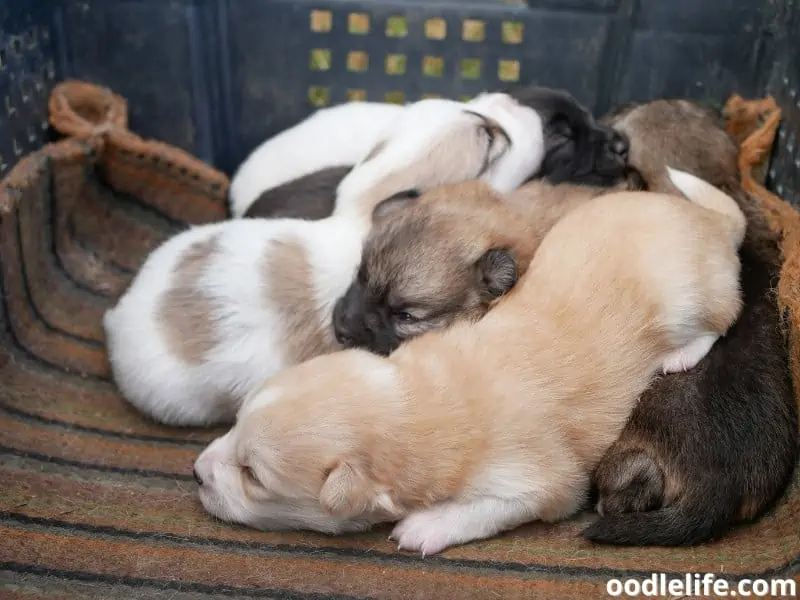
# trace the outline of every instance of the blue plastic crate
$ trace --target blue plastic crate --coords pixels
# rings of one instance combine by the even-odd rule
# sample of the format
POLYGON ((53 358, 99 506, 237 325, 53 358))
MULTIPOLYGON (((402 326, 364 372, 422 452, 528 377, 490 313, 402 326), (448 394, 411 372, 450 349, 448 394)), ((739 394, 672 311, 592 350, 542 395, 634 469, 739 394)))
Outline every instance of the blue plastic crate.
POLYGON ((0 178, 23 156, 38 148, 49 139, 49 128, 47 120, 47 102, 52 87, 61 75, 60 64, 57 60, 58 54, 54 31, 54 9, 45 2, 10 1, 0 0, 0 178))
POLYGON ((745 96, 773 93, 784 108, 784 122, 770 173, 770 185, 788 199, 800 205, 800 156, 796 132, 800 131, 800 46, 791 38, 800 35, 800 0, 775 0, 767 4, 750 0, 529 0, 0 0, 0 173, 45 139, 46 100, 54 79, 77 77, 105 85, 129 98, 131 126, 138 134, 172 143, 230 173, 255 145, 321 106, 351 100, 411 101, 430 95, 460 98, 522 82, 566 88, 599 114, 620 102, 679 96, 721 103, 733 90, 745 96))

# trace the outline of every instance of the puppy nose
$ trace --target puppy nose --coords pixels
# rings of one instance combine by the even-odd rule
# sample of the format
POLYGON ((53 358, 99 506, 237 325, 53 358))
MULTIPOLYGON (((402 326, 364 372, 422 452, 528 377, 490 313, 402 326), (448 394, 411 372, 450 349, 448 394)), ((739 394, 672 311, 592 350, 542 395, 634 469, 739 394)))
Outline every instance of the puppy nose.
POLYGON ((628 140, 621 136, 617 135, 612 139, 610 146, 612 152, 623 158, 627 156, 629 149, 629 144, 628 140))
POLYGON ((203 481, 196 468, 193 468, 193 476, 198 485, 202 486, 203 485, 203 481))
POLYGON ((336 339, 338 343, 344 346, 348 346, 353 343, 353 338, 341 327, 337 323, 334 326, 334 334, 336 339))
POLYGON ((335 307, 333 315, 333 326, 335 338, 339 344, 347 346, 353 341, 346 325, 347 318, 345 313, 346 311, 341 301, 335 307))

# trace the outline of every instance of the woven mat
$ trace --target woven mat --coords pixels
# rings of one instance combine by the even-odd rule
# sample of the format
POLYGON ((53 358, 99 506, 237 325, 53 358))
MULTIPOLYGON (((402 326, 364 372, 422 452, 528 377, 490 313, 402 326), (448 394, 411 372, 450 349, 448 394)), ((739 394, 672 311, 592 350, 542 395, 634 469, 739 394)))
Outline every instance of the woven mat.
MULTIPOLYGON (((0 598, 251 598, 516 599, 540 597, 603 598, 608 578, 664 573, 711 572, 731 577, 765 574, 800 577, 800 485, 796 479, 791 492, 773 512, 753 526, 739 528, 717 544, 686 549, 631 549, 593 546, 577 538, 589 515, 555 526, 532 524, 495 539, 465 545, 428 559, 396 551, 383 528, 358 536, 329 537, 307 533, 265 533, 223 524, 202 513, 190 472, 195 456, 219 431, 165 428, 145 420, 119 398, 109 378, 100 325, 102 312, 113 303, 154 245, 189 224, 224 219, 227 178, 178 150, 139 138, 128 131, 125 101, 108 91, 73 82, 57 87, 51 103, 51 121, 58 130, 73 136, 24 159, 0 186, 0 261, 3 300, 0 315, 0 598)), ((779 300, 800 315, 800 216, 767 192, 762 199, 775 227, 784 231, 787 260, 779 300)))

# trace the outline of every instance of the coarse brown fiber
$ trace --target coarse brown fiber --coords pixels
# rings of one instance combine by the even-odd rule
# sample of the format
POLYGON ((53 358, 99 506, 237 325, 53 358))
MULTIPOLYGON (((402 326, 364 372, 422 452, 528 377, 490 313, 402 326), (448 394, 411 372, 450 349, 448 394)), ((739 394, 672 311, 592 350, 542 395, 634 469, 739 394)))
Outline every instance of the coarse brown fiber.
MULTIPOLYGON (((776 508, 754 525, 738 528, 718 543, 683 549, 633 549, 593 546, 577 536, 591 514, 556 526, 533 524, 497 538, 471 544, 428 558, 395 551, 385 528, 355 536, 330 537, 308 533, 265 533, 221 523, 202 513, 191 475, 193 458, 219 431, 162 427, 145 419, 120 399, 110 379, 100 324, 102 314, 121 293, 151 249, 188 224, 223 220, 228 178, 175 148, 139 138, 127 130, 126 101, 109 91, 79 82, 68 82, 56 88, 50 103, 52 125, 69 137, 23 159, 0 185, 0 506, 0 598, 106 598, 187 600, 229 598, 314 599, 318 598, 445 599, 600 598, 610 577, 646 576, 653 572, 713 572, 727 577, 774 576, 800 578, 800 482, 798 478, 776 508)), ((748 190, 762 202, 773 227, 782 232, 785 262, 777 294, 790 331, 795 372, 800 364, 800 214, 754 182, 748 190)), ((771 146, 775 131, 768 119, 734 124, 754 149, 741 166, 747 172, 771 146)), ((755 111, 735 113, 752 120, 755 111)))

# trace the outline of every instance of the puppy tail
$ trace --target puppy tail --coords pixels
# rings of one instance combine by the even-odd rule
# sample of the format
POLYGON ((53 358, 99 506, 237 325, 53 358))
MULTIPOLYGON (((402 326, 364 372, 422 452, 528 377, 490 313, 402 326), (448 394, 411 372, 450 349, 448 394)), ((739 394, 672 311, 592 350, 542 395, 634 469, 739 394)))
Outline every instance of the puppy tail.
POLYGON ((738 249, 744 237, 747 225, 746 217, 734 199, 730 196, 704 180, 690 173, 667 167, 668 176, 675 187, 689 200, 705 208, 719 213, 724 216, 730 238, 738 249))
POLYGON ((735 519, 735 511, 731 509, 734 504, 729 499, 689 498, 685 497, 674 505, 656 510, 643 512, 633 512, 605 515, 583 530, 582 535, 585 539, 598 543, 626 546, 688 546, 708 542, 721 536, 729 529, 735 519))

